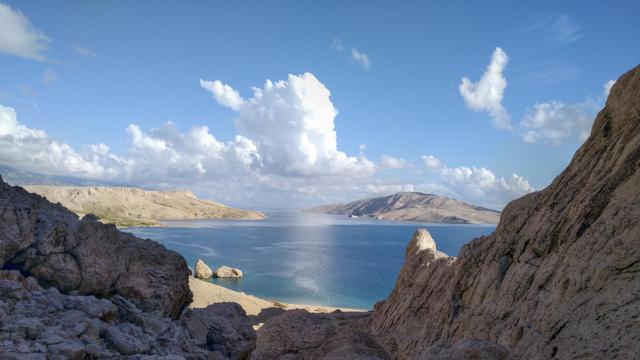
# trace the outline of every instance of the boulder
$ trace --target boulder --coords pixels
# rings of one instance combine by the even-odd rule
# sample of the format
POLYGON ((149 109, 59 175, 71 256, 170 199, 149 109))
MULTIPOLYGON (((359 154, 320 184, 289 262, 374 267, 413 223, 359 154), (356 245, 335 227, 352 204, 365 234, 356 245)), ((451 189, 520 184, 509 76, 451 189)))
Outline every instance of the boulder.
POLYGON ((227 302, 214 304, 204 308, 189 309, 185 314, 182 320, 182 324, 188 331, 197 345, 203 346, 216 354, 223 359, 247 359, 255 347, 256 341, 256 335, 248 319, 244 310, 236 303, 231 303, 227 302))
POLYGON ((214 276, 218 278, 238 278, 243 277, 243 273, 240 269, 234 268, 227 266, 221 266, 215 271, 214 276))
POLYGON ((195 268, 195 277, 197 278, 204 279, 208 279, 212 277, 213 275, 213 271, 203 260, 199 259, 196 261, 195 268))
POLYGON ((38 195, 32 194, 19 187, 12 187, 0 179, 0 267, 16 269, 35 277, 42 284, 48 287, 53 285, 65 294, 75 290, 80 294, 102 297, 120 295, 129 298, 143 309, 157 311, 166 316, 176 318, 191 301, 192 296, 188 286, 188 272, 186 263, 180 255, 151 240, 144 240, 117 230, 115 226, 101 223, 93 216, 89 215, 80 220, 75 214, 58 204, 53 204, 38 195))

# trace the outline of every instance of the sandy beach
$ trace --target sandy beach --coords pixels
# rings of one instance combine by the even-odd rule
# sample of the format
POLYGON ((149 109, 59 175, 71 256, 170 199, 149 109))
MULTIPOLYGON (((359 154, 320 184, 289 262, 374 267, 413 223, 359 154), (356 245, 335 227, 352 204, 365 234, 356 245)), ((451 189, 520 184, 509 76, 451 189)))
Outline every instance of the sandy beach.
POLYGON ((338 310, 344 312, 365 312, 370 310, 315 305, 283 303, 279 301, 262 299, 242 292, 234 291, 207 281, 189 277, 189 285, 193 295, 193 302, 188 306, 192 308, 201 308, 212 304, 224 302, 233 302, 238 303, 252 320, 252 323, 256 329, 269 318, 288 310, 302 309, 312 313, 329 313, 338 310))

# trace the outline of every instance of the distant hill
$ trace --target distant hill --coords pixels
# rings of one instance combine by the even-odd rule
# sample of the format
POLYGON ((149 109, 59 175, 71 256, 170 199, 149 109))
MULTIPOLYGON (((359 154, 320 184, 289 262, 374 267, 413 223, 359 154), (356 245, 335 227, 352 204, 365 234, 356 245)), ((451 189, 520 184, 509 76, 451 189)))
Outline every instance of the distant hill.
POLYGON ((401 192, 393 195, 359 200, 344 204, 332 204, 308 209, 304 211, 339 215, 360 216, 367 216, 387 220, 396 220, 441 223, 467 223, 472 224, 491 223, 498 223, 500 216, 500 212, 482 207, 472 205, 450 198, 417 192, 401 192))
POLYGON ((89 214, 95 214, 104 222, 113 223, 119 226, 155 226, 162 225, 161 220, 225 218, 232 219, 264 219, 264 214, 254 211, 232 208, 216 202, 196 198, 194 194, 188 191, 153 191, 130 187, 88 187, 66 186, 32 185, 22 185, 27 191, 39 194, 54 203, 58 202, 70 210, 80 215, 89 214))
POLYGON ((79 178, 68 176, 50 175, 19 169, 11 166, 0 164, 0 174, 5 182, 11 185, 62 185, 85 186, 110 186, 115 185, 112 183, 104 182, 79 178))

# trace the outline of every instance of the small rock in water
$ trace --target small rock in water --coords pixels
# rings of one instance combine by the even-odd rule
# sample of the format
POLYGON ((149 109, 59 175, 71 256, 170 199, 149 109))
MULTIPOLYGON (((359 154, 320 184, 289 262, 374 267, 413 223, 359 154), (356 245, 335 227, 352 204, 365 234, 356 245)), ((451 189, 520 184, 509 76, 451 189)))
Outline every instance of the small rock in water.
POLYGON ((232 268, 228 266, 222 266, 216 270, 214 275, 219 278, 238 278, 243 277, 243 273, 240 269, 234 268, 232 268))
POLYGON ((213 272, 209 266, 202 260, 198 259, 195 265, 195 276, 196 278, 205 279, 211 278, 213 276, 213 272))

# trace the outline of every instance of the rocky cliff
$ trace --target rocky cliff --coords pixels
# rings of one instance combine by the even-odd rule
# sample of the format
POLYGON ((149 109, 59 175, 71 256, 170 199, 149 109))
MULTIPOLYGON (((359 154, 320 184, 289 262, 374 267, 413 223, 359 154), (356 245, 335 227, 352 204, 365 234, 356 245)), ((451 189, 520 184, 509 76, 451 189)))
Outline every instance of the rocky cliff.
POLYGON ((356 216, 367 216, 385 220, 395 220, 440 223, 470 223, 474 224, 487 223, 495 224, 499 222, 500 212, 482 207, 472 205, 450 198, 417 192, 402 192, 391 195, 354 201, 346 204, 333 204, 304 210, 310 212, 356 216))
POLYGON ((287 354, 305 354, 297 358, 345 358, 345 352, 350 358, 441 359, 493 358, 540 359, 635 359, 640 353, 640 202, 640 67, 636 67, 617 80, 604 109, 597 115, 590 136, 576 153, 569 166, 545 189, 514 201, 505 208, 496 231, 490 236, 479 238, 464 246, 457 259, 437 252, 434 242, 425 230, 417 232, 407 248, 406 259, 392 294, 384 301, 376 305, 371 317, 337 325, 337 318, 323 319, 306 314, 285 314, 277 322, 267 323, 260 332, 254 359, 273 358, 287 354), (301 341, 298 329, 305 324, 312 324, 314 330, 306 332, 307 340, 301 341), (286 350, 278 351, 285 344, 286 350))
POLYGON ((153 191, 129 187, 96 187, 31 185, 23 187, 28 191, 44 196, 51 202, 59 203, 81 216, 85 214, 94 214, 99 217, 101 221, 122 226, 130 226, 161 225, 161 220, 198 219, 225 218, 230 219, 264 219, 264 214, 254 211, 232 208, 213 201, 199 199, 192 193, 188 191, 153 191))

